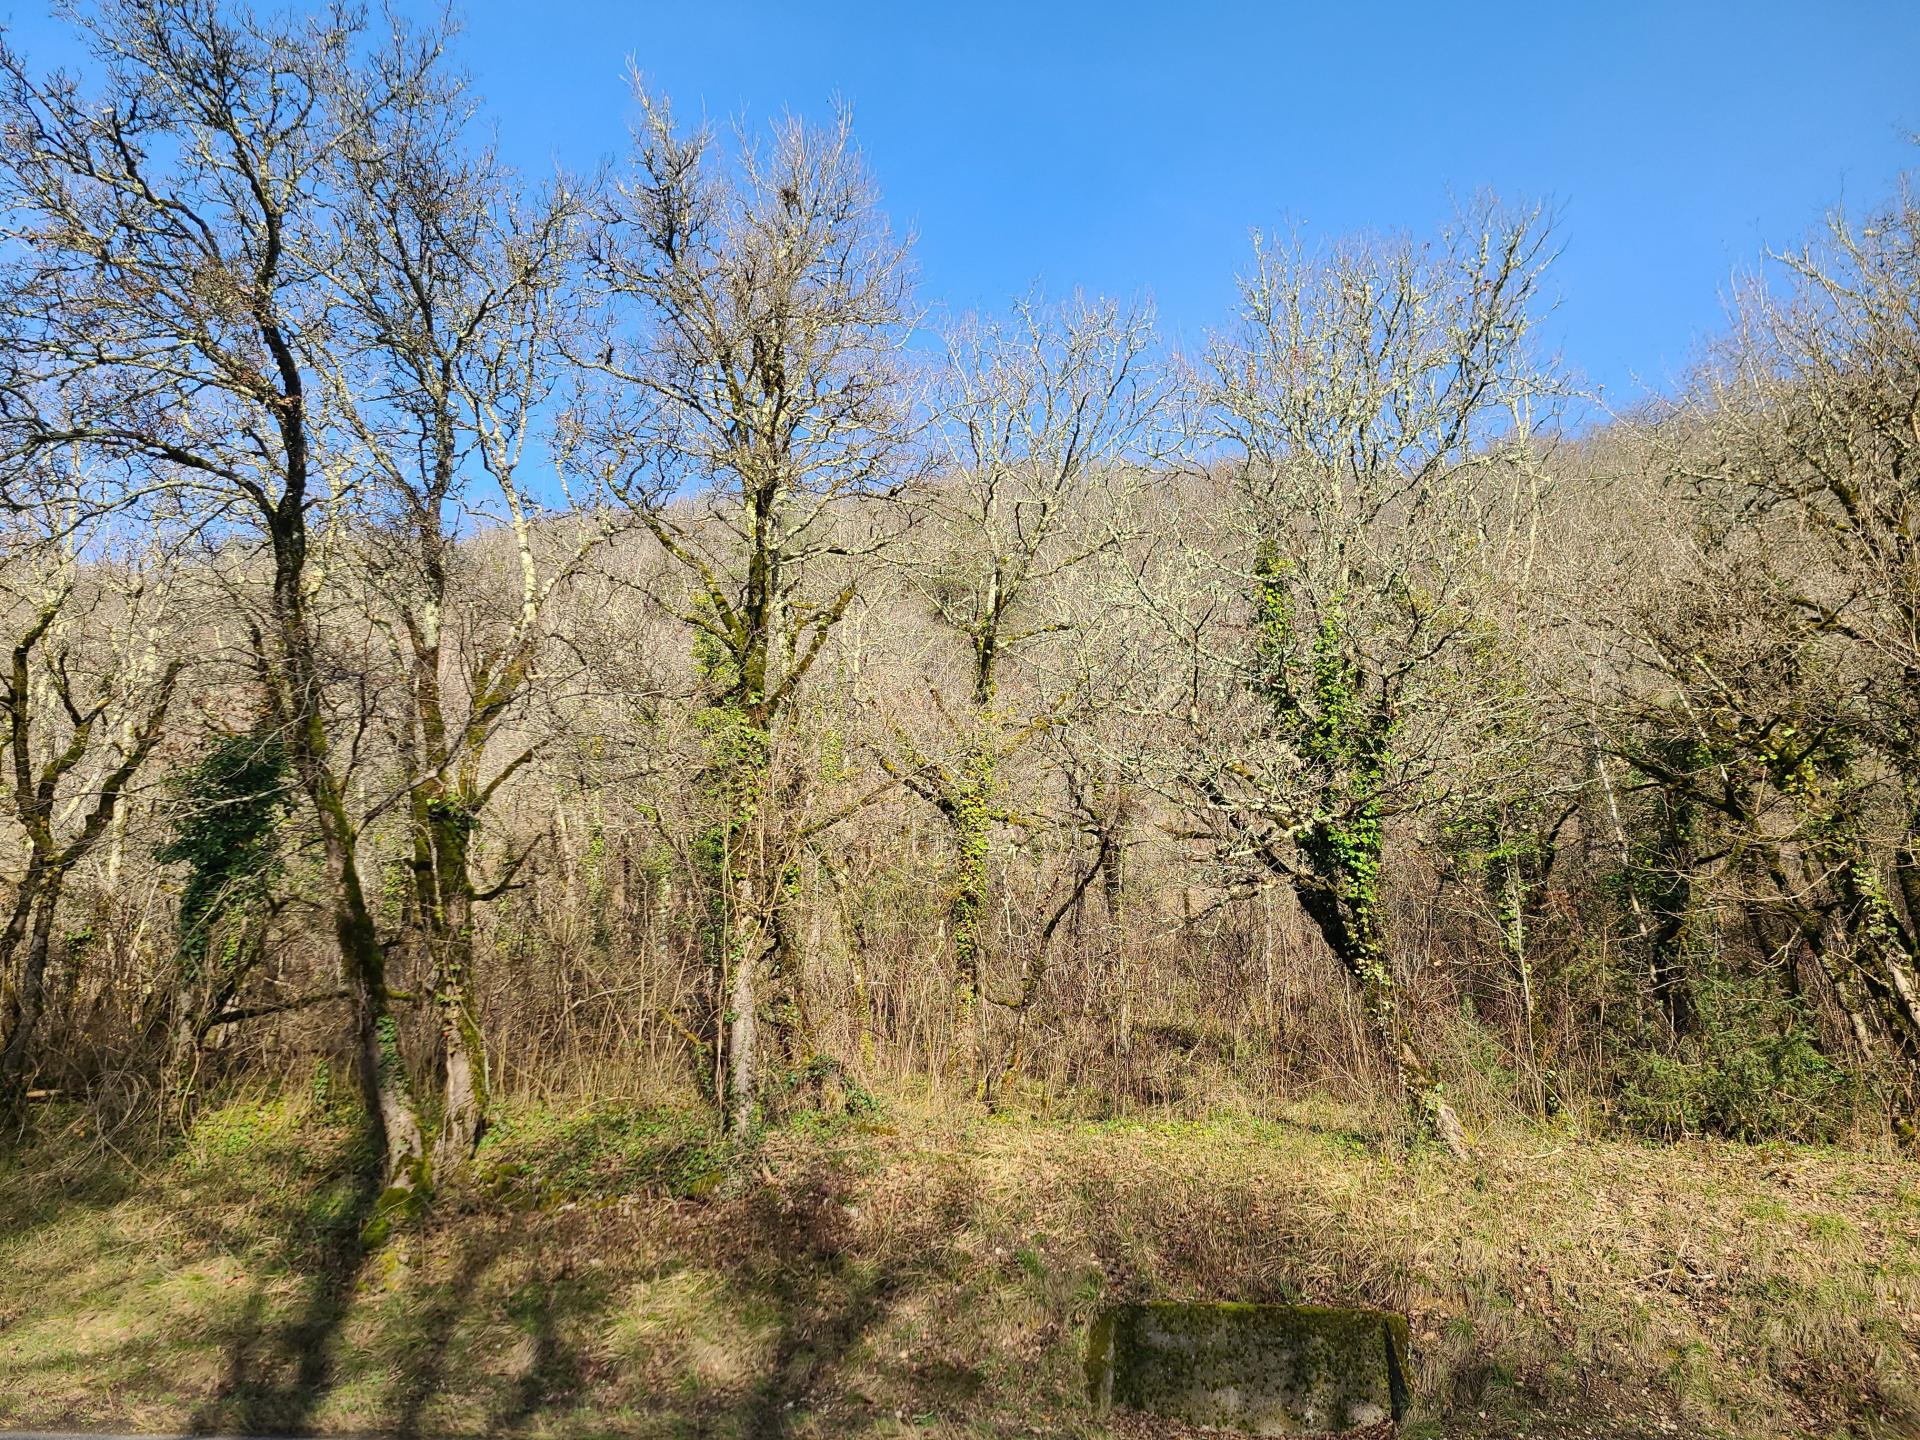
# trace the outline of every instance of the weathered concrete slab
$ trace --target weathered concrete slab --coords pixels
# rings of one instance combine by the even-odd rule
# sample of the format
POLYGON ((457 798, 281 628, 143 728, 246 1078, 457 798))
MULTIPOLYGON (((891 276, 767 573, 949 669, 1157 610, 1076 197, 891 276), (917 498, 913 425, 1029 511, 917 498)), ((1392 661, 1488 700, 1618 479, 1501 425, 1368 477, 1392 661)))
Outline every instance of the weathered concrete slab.
POLYGON ((1228 1427, 1264 1437, 1334 1431, 1400 1418, 1405 1412, 1407 1323, 1402 1316, 1380 1311, 1250 1304, 1161 1302, 1118 1306, 1097 1319, 1090 1338, 1087 1375, 1094 1404, 1102 1411, 1115 1404, 1199 1425, 1228 1427))

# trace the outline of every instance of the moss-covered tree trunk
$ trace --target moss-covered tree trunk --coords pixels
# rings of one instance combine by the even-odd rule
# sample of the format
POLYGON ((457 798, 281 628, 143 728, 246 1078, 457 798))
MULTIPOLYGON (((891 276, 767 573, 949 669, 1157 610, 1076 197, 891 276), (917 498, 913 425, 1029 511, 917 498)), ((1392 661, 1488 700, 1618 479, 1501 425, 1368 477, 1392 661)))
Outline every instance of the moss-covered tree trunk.
POLYGON ((462 793, 415 793, 415 868, 418 923, 424 931, 429 983, 436 1012, 439 1115, 433 1153, 435 1173, 448 1175, 467 1166, 488 1122, 489 1091, 487 1057, 473 986, 473 931, 475 900, 470 851, 477 818, 472 800, 462 793))
POLYGON ((366 896, 351 841, 352 827, 331 776, 295 747, 295 765, 324 819, 320 826, 324 862, 332 903, 332 918, 352 1022, 352 1055, 356 1083, 381 1152, 387 1184, 410 1188, 420 1182, 425 1146, 411 1085, 399 1051, 397 1029, 390 1011, 385 955, 366 896))
POLYGON ((269 347, 279 356, 291 399, 280 415, 287 481, 281 500, 264 508, 274 561, 272 603, 278 643, 273 670, 276 704, 289 765, 312 806, 321 849, 332 921, 351 1018, 353 1067, 357 1085, 382 1156, 386 1183, 409 1188, 420 1181, 425 1145, 389 1006, 385 953, 365 891, 356 853, 357 833, 332 766, 315 637, 307 604, 305 507, 307 454, 299 371, 289 351, 268 326, 269 347))
POLYGON ((1413 1032, 1402 1007, 1378 913, 1382 831, 1377 814, 1365 807, 1347 820, 1321 820, 1302 838, 1308 869, 1296 879, 1295 891, 1303 907, 1357 988, 1366 1019, 1412 1103, 1417 1117, 1455 1156, 1467 1153, 1466 1134, 1413 1032))
POLYGON ((478 761, 495 718, 517 686, 518 667, 507 665, 505 677, 484 666, 476 673, 471 710, 455 742, 445 721, 439 679, 440 652, 437 634, 415 631, 413 692, 420 743, 410 790, 413 889, 412 921, 426 965, 425 981, 437 1013, 433 1067, 438 1086, 438 1121, 432 1154, 436 1171, 451 1174, 467 1166, 489 1120, 488 1058, 474 988, 474 919, 479 896, 475 878, 474 840, 488 792, 477 780, 478 761))
POLYGON ((760 1081, 760 1029, 763 971, 776 929, 775 909, 784 899, 773 867, 770 807, 777 801, 770 782, 771 738, 764 716, 732 695, 721 695, 704 713, 707 760, 702 782, 713 817, 704 849, 710 900, 707 1043, 712 1046, 714 1099, 728 1128, 745 1135, 757 1115, 760 1081))
POLYGON ((997 771, 993 741, 983 712, 969 737, 957 773, 941 791, 936 805, 948 825, 956 860, 947 909, 954 967, 953 1032, 954 1038, 953 1069, 976 1088, 982 1084, 987 1018, 984 1005, 982 969, 997 771))
POLYGON ((24 1099, 33 1041, 45 1011, 53 926, 64 883, 64 871, 55 871, 30 888, 23 886, 24 908, 17 903, 0 944, 0 956, 10 960, 25 939, 25 949, 19 982, 9 990, 1 1020, 5 1026, 4 1040, 0 1042, 0 1119, 13 1117, 24 1099))

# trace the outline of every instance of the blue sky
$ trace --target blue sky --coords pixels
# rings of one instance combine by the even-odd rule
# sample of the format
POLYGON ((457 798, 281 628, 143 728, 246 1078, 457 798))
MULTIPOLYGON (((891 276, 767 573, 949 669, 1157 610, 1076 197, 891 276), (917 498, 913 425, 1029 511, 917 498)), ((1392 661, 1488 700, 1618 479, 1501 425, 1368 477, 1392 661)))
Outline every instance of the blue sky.
MULTIPOLYGON (((1920 128, 1920 4, 1914 0, 1568 1, 1535 4, 1135 3, 1090 0, 842 3, 838 0, 594 0, 544 4, 472 0, 459 53, 496 114, 504 150, 528 170, 590 165, 621 150, 630 107, 621 77, 629 55, 687 116, 822 114, 835 94, 848 101, 895 218, 916 228, 924 300, 960 308, 995 305, 1032 285, 1154 297, 1168 331, 1191 340, 1227 315, 1251 228, 1295 220, 1317 235, 1363 227, 1431 229, 1458 195, 1483 187, 1558 204, 1566 250, 1553 287, 1563 302, 1549 326, 1567 358, 1619 405, 1672 377, 1697 337, 1716 326, 1728 278, 1768 244, 1791 244, 1834 202, 1872 203, 1920 153, 1905 137, 1920 128)), ((63 53, 37 9, 14 2, 11 30, 28 53, 63 53)))

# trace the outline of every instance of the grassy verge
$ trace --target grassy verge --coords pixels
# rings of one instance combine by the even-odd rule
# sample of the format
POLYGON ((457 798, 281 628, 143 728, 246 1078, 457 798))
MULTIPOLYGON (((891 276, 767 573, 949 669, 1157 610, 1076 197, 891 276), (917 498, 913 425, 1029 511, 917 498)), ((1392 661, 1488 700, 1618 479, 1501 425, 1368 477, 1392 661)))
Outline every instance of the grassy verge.
POLYGON ((486 1145, 474 1184, 439 1194, 430 1214, 378 1214, 347 1119, 302 1096, 233 1101, 164 1153, 138 1158, 88 1140, 77 1116, 0 1164, 0 1425, 584 1435, 1106 1435, 1080 1395, 1085 1324, 1103 1302, 1143 1295, 1371 1303, 1405 1310, 1414 1321, 1418 1435, 1899 1436, 1920 1421, 1920 1165, 1890 1157, 1786 1147, 1648 1146, 1521 1130, 1487 1136, 1472 1167, 1399 1148, 1333 1107, 1297 1107, 1272 1118, 1106 1123, 925 1117, 896 1102, 877 1120, 807 1123, 768 1135, 744 1174, 727 1175, 711 1136, 693 1116, 639 1110, 511 1111, 486 1145))

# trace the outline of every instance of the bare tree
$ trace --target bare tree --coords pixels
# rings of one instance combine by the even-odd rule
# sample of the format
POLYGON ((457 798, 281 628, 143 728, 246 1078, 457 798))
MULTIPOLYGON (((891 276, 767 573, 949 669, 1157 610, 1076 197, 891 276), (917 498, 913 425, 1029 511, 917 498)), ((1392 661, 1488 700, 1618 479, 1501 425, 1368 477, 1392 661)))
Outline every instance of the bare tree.
POLYGON ((1555 388, 1530 359, 1528 340, 1549 249, 1541 211, 1505 211, 1489 202, 1463 215, 1430 246, 1406 239, 1348 241, 1313 253, 1296 244, 1257 246, 1253 271, 1243 279, 1240 326, 1210 345, 1198 380, 1216 467, 1199 491, 1217 483, 1223 521, 1213 534, 1187 522, 1187 545, 1137 558, 1138 592, 1181 652, 1156 710, 1180 718, 1175 785, 1199 817, 1196 839, 1250 882, 1287 885, 1357 986, 1369 1023, 1410 1090, 1417 1111, 1451 1149, 1464 1148, 1464 1133, 1402 1007, 1380 904, 1392 825, 1473 778, 1458 738, 1500 692, 1476 688, 1473 673, 1490 568, 1531 533, 1526 519, 1540 471, 1534 407, 1555 388))
POLYGON ((565 186, 530 202, 491 152, 471 150, 465 134, 468 103, 456 80, 419 73, 414 55, 404 46, 379 56, 359 84, 376 92, 429 83, 383 132, 347 136, 334 161, 333 183, 342 197, 343 242, 328 264, 339 302, 337 348, 316 358, 336 409, 370 472, 370 498, 388 524, 371 542, 372 585, 383 603, 373 618, 392 633, 408 685, 403 758, 411 836, 412 914, 440 1021, 435 1069, 441 1081, 435 1171, 450 1172, 466 1163, 488 1119, 487 1054, 472 988, 475 906, 509 885, 527 852, 511 857, 498 877, 481 876, 474 842, 488 801, 533 756, 530 742, 501 758, 489 750, 528 692, 550 600, 606 531, 589 516, 535 531, 544 508, 525 473, 543 459, 551 464, 556 500, 568 500, 563 456, 546 443, 568 374, 561 342, 581 322, 577 277, 582 204, 565 186), (507 596, 490 605, 473 527, 500 526, 512 552, 507 596))
POLYGON ((760 1080, 757 1045, 763 973, 783 944, 784 876, 807 827, 795 810, 806 780, 785 767, 785 726, 802 685, 857 594, 867 557, 899 527, 873 503, 896 495, 909 474, 913 402, 903 357, 912 294, 906 244, 889 229, 844 111, 824 130, 782 120, 764 150, 741 133, 731 164, 716 155, 711 130, 678 131, 668 108, 635 83, 642 110, 631 174, 610 192, 597 271, 623 332, 595 360, 620 390, 612 414, 599 422, 636 512, 685 574, 690 595, 678 612, 692 633, 707 700, 711 761, 705 782, 721 808, 716 879, 724 914, 712 1003, 715 1083, 736 1129, 750 1124, 760 1080))
POLYGON ((1760 657, 1690 634, 1669 645, 1667 671, 1684 702, 1694 765, 1670 764, 1655 777, 1759 840, 1774 867, 1775 898, 1824 967, 1858 1031, 1883 1025, 1908 1067, 1920 1065, 1920 596, 1920 203, 1907 180, 1864 222, 1835 211, 1816 241, 1774 257, 1772 273, 1749 280, 1736 295, 1733 331, 1710 353, 1686 395, 1663 416, 1656 434, 1666 473, 1693 487, 1709 567, 1733 567, 1760 582, 1755 606, 1738 624, 1760 657))
POLYGON ((165 586, 105 551, 103 538, 91 527, 80 530, 29 512, 22 533, 6 536, 0 597, 7 619, 10 656, 0 686, 8 808, 25 844, 24 868, 11 879, 12 899, 0 937, 0 1119, 15 1118, 36 1062, 35 1041, 46 1010, 55 923, 68 878, 107 836, 134 780, 162 738, 171 697, 185 661, 160 654, 150 618, 165 601, 165 586))
POLYGON ((258 542, 270 573, 258 628, 286 753, 316 819, 349 1002, 356 1074, 393 1183, 412 1184, 423 1145, 389 1016, 385 957, 356 852, 358 830, 336 754, 311 554, 316 510, 338 511, 356 479, 318 375, 334 342, 337 299, 325 280, 340 249, 345 212, 330 179, 350 138, 384 134, 414 104, 433 93, 440 37, 399 31, 392 59, 355 84, 365 32, 359 19, 337 11, 313 20, 266 19, 201 0, 127 1, 78 17, 104 79, 97 98, 63 75, 38 80, 12 51, 0 55, 0 120, 9 139, 1 166, 11 237, 24 248, 8 297, 11 323, 37 359, 47 391, 63 402, 17 418, 28 447, 74 446, 124 467, 137 484, 161 481, 204 506, 203 525, 226 524, 258 542))
MULTIPOLYGON (((1112 543, 1113 491, 1150 453, 1158 394, 1148 352, 1153 340, 1151 314, 1080 298, 1056 307, 1029 296, 1004 320, 969 316, 948 333, 940 401, 944 472, 918 500, 930 519, 926 543, 904 562, 905 572, 965 655, 950 696, 937 682, 931 692, 940 723, 935 737, 920 740, 895 724, 895 754, 883 762, 912 792, 934 807, 948 827, 956 865, 947 907, 955 971, 955 1008, 962 1066, 979 1082, 979 1040, 985 1029, 982 935, 995 833, 1011 820, 1002 769, 1036 734, 1065 719, 1074 689, 1042 682, 1010 697, 1001 684, 1006 662, 1069 626, 1065 594, 1097 553, 1112 543)), ((1003 1003, 1016 1006, 1033 988, 1023 983, 1003 1003)))

